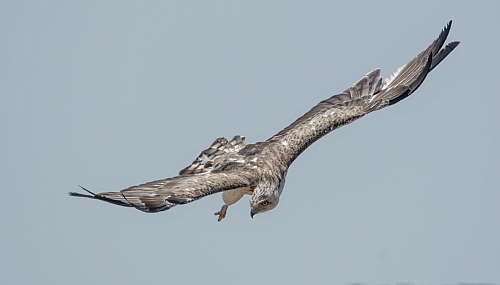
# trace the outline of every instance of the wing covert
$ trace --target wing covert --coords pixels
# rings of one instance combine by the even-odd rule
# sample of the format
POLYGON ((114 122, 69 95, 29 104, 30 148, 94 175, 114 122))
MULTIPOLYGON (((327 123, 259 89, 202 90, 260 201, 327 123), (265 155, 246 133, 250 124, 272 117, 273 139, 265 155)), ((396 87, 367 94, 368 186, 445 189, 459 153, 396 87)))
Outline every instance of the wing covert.
POLYGON ((309 111, 267 141, 273 143, 278 146, 288 164, 292 163, 296 157, 302 153, 307 147, 328 133, 338 128, 354 121, 369 113, 397 103, 412 94, 422 83, 430 71, 437 66, 460 42, 451 42, 441 49, 449 33, 451 26, 451 20, 441 32, 436 40, 425 50, 399 69, 388 79, 383 84, 379 69, 374 70, 343 92, 320 102, 309 111))
POLYGON ((220 192, 227 190, 243 187, 247 187, 252 185, 252 180, 250 175, 242 175, 230 172, 209 173, 198 175, 183 175, 165 179, 150 182, 127 188, 118 192, 102 192, 94 194, 93 198, 102 200, 124 206, 132 206, 144 212, 157 212, 167 210, 178 204, 185 204, 199 199, 205 196, 220 192))

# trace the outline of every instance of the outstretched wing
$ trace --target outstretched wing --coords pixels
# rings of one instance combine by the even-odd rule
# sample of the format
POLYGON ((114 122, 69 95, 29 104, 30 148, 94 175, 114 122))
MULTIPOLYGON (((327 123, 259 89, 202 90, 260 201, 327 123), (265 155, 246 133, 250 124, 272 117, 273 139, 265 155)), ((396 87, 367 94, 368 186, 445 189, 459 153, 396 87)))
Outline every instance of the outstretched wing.
POLYGON ((167 179, 154 181, 139 185, 130 187, 119 192, 107 192, 93 193, 85 189, 90 194, 83 194, 72 192, 68 193, 72 196, 92 198, 123 206, 134 207, 145 212, 157 212, 167 210, 176 205, 188 203, 199 199, 208 195, 227 190, 243 187, 247 187, 252 185, 252 179, 251 174, 237 169, 233 170, 229 169, 228 171, 195 175, 182 175, 167 179))
POLYGON ((284 160, 289 164, 311 144, 328 133, 340 127, 350 123, 373 111, 378 110, 398 102, 412 94, 422 83, 429 72, 436 66, 460 43, 451 41, 445 48, 441 49, 448 35, 452 23, 451 20, 433 43, 416 57, 399 69, 388 79, 383 84, 379 69, 372 71, 350 88, 339 94, 322 101, 301 117, 267 141, 279 147, 284 160))

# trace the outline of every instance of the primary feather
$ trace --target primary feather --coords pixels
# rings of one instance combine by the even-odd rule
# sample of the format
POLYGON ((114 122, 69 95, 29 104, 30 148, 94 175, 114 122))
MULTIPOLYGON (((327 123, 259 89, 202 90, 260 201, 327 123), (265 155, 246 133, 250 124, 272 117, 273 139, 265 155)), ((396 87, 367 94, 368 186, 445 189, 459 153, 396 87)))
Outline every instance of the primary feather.
POLYGON ((157 212, 167 210, 179 204, 185 204, 215 193, 227 191, 225 197, 226 205, 218 213, 222 219, 228 206, 238 200, 244 193, 252 195, 250 200, 252 216, 274 208, 278 203, 283 189, 287 171, 291 163, 310 145, 333 130, 350 123, 372 112, 394 104, 406 98, 417 90, 428 74, 448 55, 459 45, 458 41, 452 42, 442 48, 451 28, 451 20, 430 46, 391 75, 389 79, 382 80, 379 69, 374 70, 340 94, 332 96, 320 102, 309 111, 278 133, 264 142, 245 145, 244 137, 236 136, 230 141, 224 138, 217 138, 208 149, 203 150, 189 166, 180 171, 178 176, 130 187, 118 192, 107 192, 93 193, 82 187, 88 194, 69 192, 71 196, 92 198, 127 207, 134 207, 145 212, 157 212), (229 199, 232 195, 237 199, 229 199))

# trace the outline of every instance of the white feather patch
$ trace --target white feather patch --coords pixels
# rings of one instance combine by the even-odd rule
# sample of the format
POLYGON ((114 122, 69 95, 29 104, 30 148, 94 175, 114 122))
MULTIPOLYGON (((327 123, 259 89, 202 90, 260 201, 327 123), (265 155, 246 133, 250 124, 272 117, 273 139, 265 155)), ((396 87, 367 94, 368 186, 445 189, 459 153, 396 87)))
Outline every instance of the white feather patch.
POLYGON ((209 158, 204 154, 202 154, 202 158, 201 156, 202 162, 200 163, 205 164, 209 161, 209 158))
POLYGON ((401 71, 406 65, 406 64, 399 68, 394 72, 392 74, 389 78, 384 79, 384 83, 382 87, 382 89, 384 89, 388 87, 394 80, 399 74, 401 71))

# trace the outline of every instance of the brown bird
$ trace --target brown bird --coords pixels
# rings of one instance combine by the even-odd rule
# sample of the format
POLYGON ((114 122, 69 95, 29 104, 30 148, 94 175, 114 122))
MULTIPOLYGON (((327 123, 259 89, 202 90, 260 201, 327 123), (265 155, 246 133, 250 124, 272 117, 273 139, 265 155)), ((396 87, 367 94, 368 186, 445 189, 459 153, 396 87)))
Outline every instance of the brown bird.
POLYGON ((379 69, 374 70, 343 92, 322 101, 286 128, 264 142, 246 145, 244 137, 236 136, 229 141, 224 138, 217 138, 209 148, 202 151, 191 165, 181 170, 178 176, 146 183, 116 192, 107 192, 93 193, 82 187, 88 194, 69 192, 70 196, 93 198, 126 207, 132 207, 145 212, 157 212, 167 210, 177 205, 189 203, 211 194, 223 192, 224 206, 217 213, 219 222, 225 217, 228 206, 234 204, 246 194, 250 195, 251 216, 276 208, 283 189, 288 168, 295 159, 308 147, 323 136, 368 114, 394 104, 414 93, 422 83, 426 77, 459 43, 458 41, 451 42, 442 48, 451 28, 451 20, 430 46, 383 81, 379 69))

